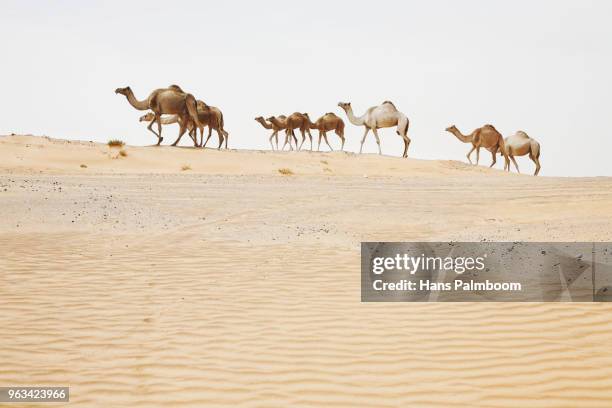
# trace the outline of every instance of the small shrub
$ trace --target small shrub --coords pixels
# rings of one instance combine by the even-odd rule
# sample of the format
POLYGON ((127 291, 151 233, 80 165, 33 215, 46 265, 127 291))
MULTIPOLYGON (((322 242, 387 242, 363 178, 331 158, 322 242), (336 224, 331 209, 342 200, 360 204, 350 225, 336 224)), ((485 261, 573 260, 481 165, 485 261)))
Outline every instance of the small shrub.
POLYGON ((123 149, 121 151, 120 149, 119 155, 123 157, 127 157, 128 155, 127 151, 123 149))
POLYGON ((122 141, 117 139, 111 139, 113 140, 109 140, 107 144, 110 147, 122 147, 126 144, 122 141))
POLYGON ((80 167, 82 168, 86 168, 89 167, 85 164, 81 164, 80 167))
POLYGON ((192 169, 190 165, 183 165, 181 168, 182 172, 183 171, 191 170, 192 169))
POLYGON ((289 176, 294 174, 292 170, 287 168, 282 168, 277 171, 282 175, 289 176))
POLYGON ((328 165, 328 161, 324 160, 321 160, 321 163, 325 165, 328 165))

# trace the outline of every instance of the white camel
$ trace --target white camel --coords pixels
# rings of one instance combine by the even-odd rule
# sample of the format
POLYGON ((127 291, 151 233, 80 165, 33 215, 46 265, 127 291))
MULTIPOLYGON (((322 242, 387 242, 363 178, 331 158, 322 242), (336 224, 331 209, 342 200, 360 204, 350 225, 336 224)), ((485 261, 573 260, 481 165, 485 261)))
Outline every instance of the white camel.
MULTIPOLYGON (((540 144, 535 139, 531 138, 523 131, 518 131, 513 135, 505 138, 505 149, 508 156, 515 166, 516 170, 520 173, 517 163, 514 156, 522 156, 529 155, 530 159, 535 163, 536 167, 534 176, 538 175, 541 168, 539 160, 540 154, 540 144)), ((505 167, 509 170, 510 165, 508 161, 505 167)))
POLYGON ((381 105, 372 107, 367 110, 363 116, 359 117, 355 117, 350 103, 337 103, 346 113, 349 120, 353 125, 365 127, 365 132, 361 142, 360 153, 362 153, 363 145, 370 130, 373 132, 378 146, 379 154, 382 154, 378 133, 378 129, 383 128, 387 128, 397 126, 397 134, 402 137, 405 146, 403 155, 402 157, 406 158, 411 139, 407 135, 409 125, 409 121, 406 115, 399 111, 397 109, 393 103, 389 101, 385 101, 381 105))

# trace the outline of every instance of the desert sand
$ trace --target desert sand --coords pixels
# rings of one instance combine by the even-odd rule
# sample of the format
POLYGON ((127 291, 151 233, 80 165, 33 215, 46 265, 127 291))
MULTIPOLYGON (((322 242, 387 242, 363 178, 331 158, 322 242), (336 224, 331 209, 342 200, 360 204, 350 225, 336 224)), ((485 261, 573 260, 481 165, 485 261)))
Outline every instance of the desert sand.
MULTIPOLYGON (((360 302, 360 241, 459 240, 612 241, 612 178, 555 178, 510 174, 453 161, 428 161, 346 153, 274 152, 127 146, 125 158, 101 144, 27 136, 0 136, 0 244, 3 252, 0 258, 0 384, 71 386, 71 406, 97 407, 310 406, 526 406, 609 407, 612 403, 612 306, 607 303, 430 303, 372 304, 360 302), (293 175, 281 175, 278 169, 289 169, 293 175)), ((524 172, 533 168, 522 160, 524 172)))

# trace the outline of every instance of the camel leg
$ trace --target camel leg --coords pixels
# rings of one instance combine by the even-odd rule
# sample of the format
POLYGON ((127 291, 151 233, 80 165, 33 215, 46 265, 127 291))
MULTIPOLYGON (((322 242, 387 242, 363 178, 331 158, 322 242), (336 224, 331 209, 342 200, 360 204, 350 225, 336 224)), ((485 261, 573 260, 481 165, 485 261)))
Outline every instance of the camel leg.
MULTIPOLYGON (((520 171, 517 163, 514 156, 513 155, 509 155, 510 158, 514 164, 517 171, 517 173, 521 174, 520 173, 520 171)), ((508 164, 508 168, 510 167, 508 164)))
MULTIPOLYGON (((160 134, 155 132, 152 128, 153 124, 157 121, 157 114, 155 117, 150 123, 147 128, 149 130, 153 133, 154 133, 158 140, 157 146, 159 146, 163 140, 163 139, 160 134)), ((158 122, 158 129, 162 128, 161 127, 160 122, 158 122)))
POLYGON ((343 151, 345 140, 343 132, 339 132, 337 129, 335 132, 340 138, 342 143, 341 146, 341 151, 343 151))
POLYGON ((225 138, 224 136, 219 129, 216 129, 216 130, 218 134, 219 141, 218 150, 220 150, 223 144, 225 138))
POLYGON ((278 142, 278 132, 273 133, 275 134, 276 148, 277 151, 279 149, 278 142))
POLYGON ((324 138, 326 143, 330 149, 330 151, 334 152, 333 151, 333 149, 328 140, 326 133, 324 133, 323 136, 324 138))
POLYGON ((479 145, 476 149, 476 164, 478 167, 479 161, 479 155, 480 147, 479 145))
POLYGON ((471 155, 472 153, 476 148, 474 145, 471 150, 468 152, 467 156, 466 156, 470 164, 472 165, 473 163, 471 160, 471 155))
POLYGON ((294 142, 295 143, 296 151, 299 150, 298 147, 298 140, 296 136, 295 135, 294 130, 291 130, 291 135, 294 142))
POLYGON ((536 169, 534 173, 534 177, 538 175, 541 168, 540 161, 539 163, 539 158, 530 153, 530 158, 536 165, 536 169))
POLYGON ((375 136, 377 145, 378 145, 379 155, 383 155, 382 154, 380 143, 380 140, 378 135, 377 128, 372 128, 374 135, 375 136))
POLYGON ((319 131, 318 144, 317 152, 321 151, 320 150, 320 146, 323 132, 321 131, 319 131))
POLYGON ((176 146, 179 142, 182 137, 187 130, 187 127, 183 124, 180 125, 179 135, 177 139, 171 146, 176 146))
POLYGON ((408 154, 408 149, 411 142, 411 140, 409 137, 405 136, 403 139, 405 144, 405 148, 403 156, 403 158, 407 158, 408 157, 407 152, 408 154))
MULTIPOLYGON (((207 137, 207 138, 203 146, 206 147, 206 145, 211 137, 212 135, 212 128, 209 127, 209 131, 207 137)), ((203 136, 202 137, 203 139, 203 136)))
POLYGON ((229 133, 227 131, 223 130, 223 132, 225 139, 225 149, 228 149, 229 133))
MULTIPOLYGON (((306 139, 305 131, 301 129, 300 130, 302 136, 302 140, 297 150, 300 151, 306 139)), ((296 144, 297 146, 297 142, 296 140, 296 144)))
POLYGON ((361 141, 360 152, 361 155, 362 151, 363 145, 366 139, 367 135, 369 132, 370 128, 366 126, 365 130, 364 135, 361 141))
POLYGON ((496 163, 496 156, 497 150, 496 150, 492 152, 492 164, 491 162, 490 168, 492 168, 496 163))
POLYGON ((287 130, 286 130, 285 134, 286 134, 285 140, 282 150, 284 151, 285 148, 288 142, 290 145, 291 148, 291 145, 289 137, 290 137, 287 130))
POLYGON ((313 151, 313 138, 311 134, 310 129, 308 129, 306 130, 309 136, 310 142, 310 151, 313 151))
MULTIPOLYGON (((269 142, 271 146, 272 151, 275 151, 274 146, 272 141, 276 133, 277 132, 273 132, 270 137, 269 140, 269 142)), ((278 146, 277 147, 278 149, 278 146)))

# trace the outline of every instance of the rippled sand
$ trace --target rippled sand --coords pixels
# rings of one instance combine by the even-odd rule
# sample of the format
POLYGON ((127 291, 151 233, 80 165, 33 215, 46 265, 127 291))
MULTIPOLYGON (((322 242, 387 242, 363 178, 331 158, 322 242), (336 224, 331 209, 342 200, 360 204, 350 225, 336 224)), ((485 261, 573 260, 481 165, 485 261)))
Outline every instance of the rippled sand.
POLYGON ((359 242, 363 240, 612 240, 612 180, 607 178, 575 179, 520 177, 451 162, 424 162, 366 156, 203 151, 197 158, 187 149, 132 148, 127 159, 110 159, 100 145, 49 143, 26 137, 3 140, 0 147, 13 155, 0 164, 0 248, 0 385, 70 385, 72 406, 96 407, 309 406, 612 406, 612 307, 608 304, 444 304, 360 304, 359 242), (297 175, 284 178, 275 171, 279 167, 290 167, 297 175), (147 163, 162 162, 160 174, 151 174, 147 163), (182 172, 176 167, 188 159, 194 171, 182 172), (88 160, 86 170, 72 164, 88 160), (38 154, 54 158, 41 164, 38 154))

